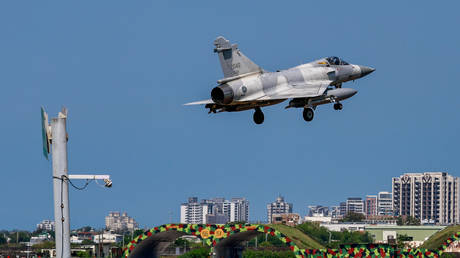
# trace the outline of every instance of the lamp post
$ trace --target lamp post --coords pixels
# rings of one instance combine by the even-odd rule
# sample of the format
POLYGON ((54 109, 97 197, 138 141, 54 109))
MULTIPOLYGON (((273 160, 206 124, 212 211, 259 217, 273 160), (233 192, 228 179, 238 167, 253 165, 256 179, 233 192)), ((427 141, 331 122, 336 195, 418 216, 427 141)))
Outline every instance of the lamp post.
POLYGON ((48 121, 48 115, 42 106, 41 110, 42 126, 43 154, 47 160, 51 149, 52 158, 53 176, 54 213, 55 219, 55 232, 56 254, 58 258, 71 258, 70 239, 70 225, 69 202, 68 190, 69 182, 77 189, 82 190, 87 186, 89 180, 95 180, 100 179, 104 180, 106 187, 111 187, 112 183, 109 175, 68 175, 68 163, 67 146, 68 138, 66 121, 67 117, 67 108, 62 108, 57 117, 51 119, 51 126, 48 121), (71 179, 86 179, 87 183, 84 187, 78 188, 72 184, 71 179))

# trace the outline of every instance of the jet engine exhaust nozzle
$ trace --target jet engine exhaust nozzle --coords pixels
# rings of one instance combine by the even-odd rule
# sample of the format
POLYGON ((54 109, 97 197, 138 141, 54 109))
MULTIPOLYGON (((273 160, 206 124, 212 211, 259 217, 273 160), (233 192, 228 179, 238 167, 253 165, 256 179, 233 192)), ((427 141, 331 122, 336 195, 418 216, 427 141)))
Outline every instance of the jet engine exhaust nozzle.
POLYGON ((214 102, 218 104, 229 104, 233 101, 234 95, 234 93, 231 87, 227 85, 220 85, 222 86, 218 86, 212 89, 211 93, 211 97, 214 102))

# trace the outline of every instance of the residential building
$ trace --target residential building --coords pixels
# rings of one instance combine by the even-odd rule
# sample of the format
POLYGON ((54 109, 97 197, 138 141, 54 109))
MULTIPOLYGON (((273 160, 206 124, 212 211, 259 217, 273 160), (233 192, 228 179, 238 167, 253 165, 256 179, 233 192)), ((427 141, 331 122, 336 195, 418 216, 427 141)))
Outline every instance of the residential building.
POLYGON ((339 217, 344 217, 347 213, 347 203, 345 202, 340 202, 339 207, 339 214, 338 212, 339 217))
POLYGON ((206 224, 225 224, 229 222, 228 218, 226 215, 222 214, 206 214, 206 224))
POLYGON ((180 222, 184 224, 206 224, 206 215, 211 214, 212 210, 212 204, 206 200, 202 200, 200 204, 197 197, 189 197, 187 203, 182 203, 180 209, 181 209, 180 222))
POLYGON ((330 215, 329 212, 329 207, 318 205, 314 205, 312 206, 308 206, 308 216, 311 217, 315 217, 319 216, 326 217, 330 215))
POLYGON ((284 201, 284 197, 283 197, 280 195, 276 200, 275 202, 268 204, 267 205, 267 212, 268 222, 270 223, 272 220, 272 215, 275 214, 281 214, 292 213, 293 208, 293 204, 292 203, 288 203, 284 201))
POLYGON ((32 236, 29 241, 31 245, 39 244, 40 243, 46 241, 51 241, 53 240, 51 235, 48 233, 42 233, 44 234, 40 234, 37 236, 32 236))
POLYGON ((308 206, 308 211, 307 216, 304 217, 304 221, 315 222, 327 223, 332 221, 332 214, 334 213, 329 211, 329 207, 319 205, 316 205, 312 206, 308 206))
POLYGON ((121 213, 117 211, 111 211, 108 216, 105 217, 105 221, 106 229, 111 230, 117 232, 123 232, 127 231, 132 232, 140 227, 139 226, 138 224, 133 218, 128 216, 126 212, 121 213))
POLYGON ((70 243, 73 244, 82 244, 83 240, 84 239, 81 239, 77 236, 76 235, 72 235, 70 238, 70 243))
POLYGON ((37 224, 37 230, 41 230, 54 231, 55 227, 54 221, 48 220, 43 220, 41 223, 37 224))
POLYGON ((231 199, 230 212, 230 222, 249 222, 249 201, 248 201, 244 198, 233 198, 231 199))
POLYGON ((353 212, 354 213, 358 213, 365 214, 364 211, 364 202, 361 197, 351 197, 346 199, 346 214, 353 212))
POLYGON ((122 242, 123 236, 118 234, 115 234, 109 231, 107 231, 100 234, 94 235, 92 240, 97 244, 102 243, 102 244, 113 243, 117 243, 122 242))
POLYGON ((75 235, 78 239, 85 240, 92 240, 94 235, 98 234, 97 233, 93 231, 89 232, 76 232, 75 235))
POLYGON ((332 218, 336 218, 340 217, 340 206, 332 206, 330 210, 330 215, 332 218))
POLYGON ((286 213, 282 214, 272 214, 272 219, 271 223, 274 224, 281 224, 289 226, 294 227, 299 224, 300 220, 300 215, 296 213, 286 213))
POLYGON ((377 204, 378 200, 377 195, 367 195, 365 201, 365 213, 366 217, 370 217, 375 216, 378 214, 377 209, 377 204))
POLYGON ((383 191, 378 193, 377 202, 377 212, 379 216, 392 216, 393 214, 393 204, 392 193, 383 191))
POLYGON ((412 216, 421 220, 421 222, 441 224, 442 225, 459 223, 459 178, 450 175, 444 172, 426 172, 422 173, 407 173, 392 179, 394 216, 403 215, 412 216))
POLYGON ((232 198, 230 202, 224 198, 216 198, 209 200, 204 199, 199 202, 197 197, 190 197, 187 203, 183 203, 181 206, 181 213, 180 222, 186 224, 224 224, 230 222, 234 222, 238 221, 245 222, 249 222, 249 201, 244 198, 232 198))

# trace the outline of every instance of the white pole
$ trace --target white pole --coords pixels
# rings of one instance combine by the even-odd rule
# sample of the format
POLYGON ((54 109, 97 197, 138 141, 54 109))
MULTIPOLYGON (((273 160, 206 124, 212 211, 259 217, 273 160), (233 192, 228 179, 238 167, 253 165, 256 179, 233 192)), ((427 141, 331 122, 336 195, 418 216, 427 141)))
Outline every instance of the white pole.
POLYGON ((55 230, 56 252, 57 258, 70 258, 70 223, 68 189, 68 182, 66 179, 68 173, 67 156, 66 110, 63 114, 60 111, 58 118, 53 118, 51 122, 52 134, 52 152, 53 174, 54 205, 55 225, 55 230))

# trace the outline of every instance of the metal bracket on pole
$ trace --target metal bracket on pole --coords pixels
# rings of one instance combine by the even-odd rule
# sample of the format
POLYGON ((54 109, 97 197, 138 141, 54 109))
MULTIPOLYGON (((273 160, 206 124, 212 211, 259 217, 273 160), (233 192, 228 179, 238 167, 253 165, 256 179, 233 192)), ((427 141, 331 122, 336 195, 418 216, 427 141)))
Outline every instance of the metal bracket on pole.
POLYGON ((102 180, 109 179, 110 181, 110 175, 92 175, 82 174, 79 174, 75 175, 68 175, 68 178, 71 179, 77 179, 98 180, 102 180))
POLYGON ((76 175, 68 175, 68 179, 85 180, 103 180, 105 184, 105 188, 106 187, 110 188, 112 186, 112 182, 110 178, 110 175, 96 175, 82 174, 78 174, 76 175))

